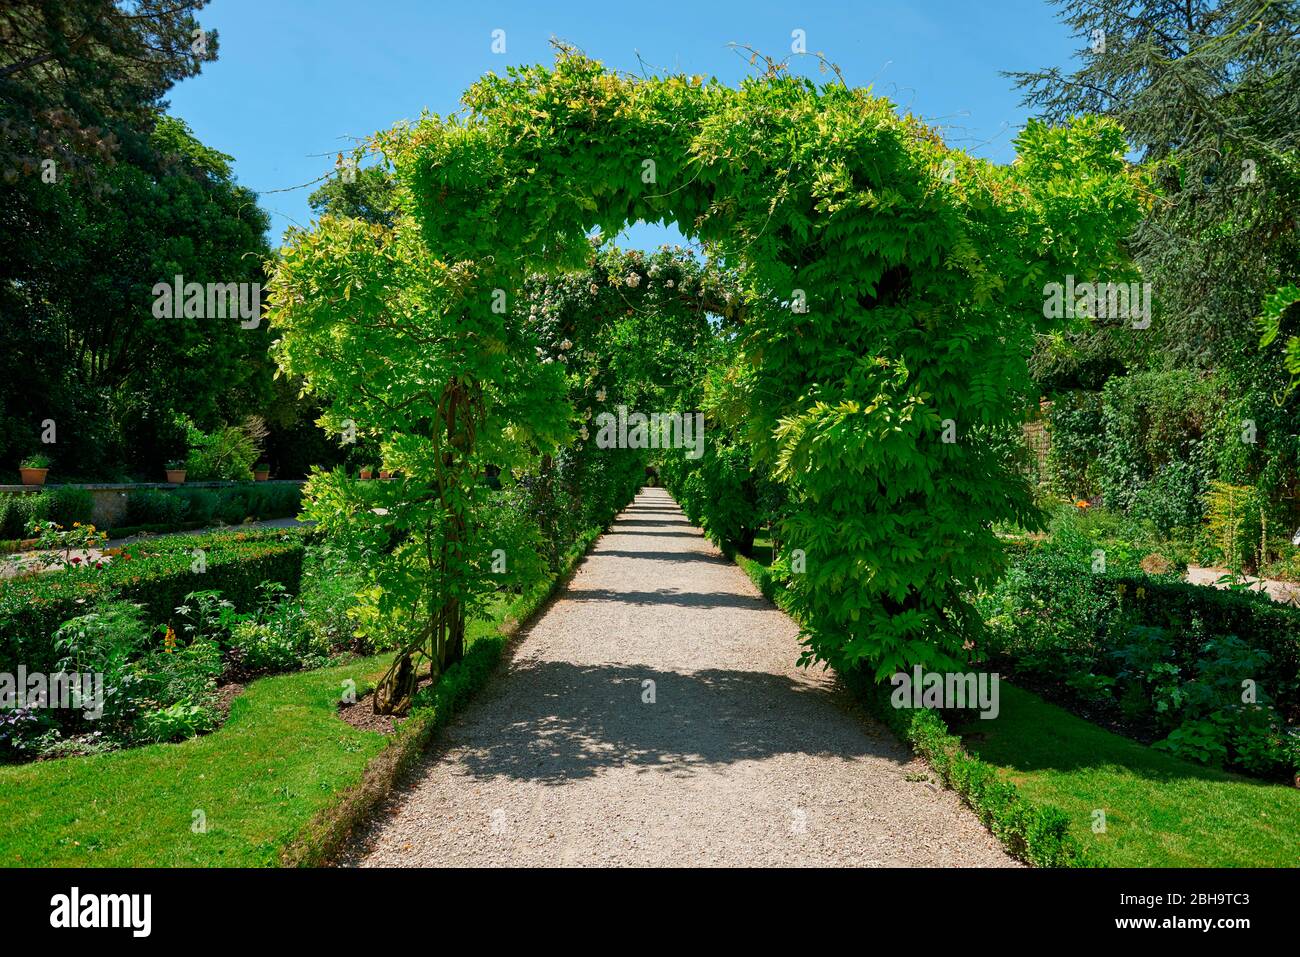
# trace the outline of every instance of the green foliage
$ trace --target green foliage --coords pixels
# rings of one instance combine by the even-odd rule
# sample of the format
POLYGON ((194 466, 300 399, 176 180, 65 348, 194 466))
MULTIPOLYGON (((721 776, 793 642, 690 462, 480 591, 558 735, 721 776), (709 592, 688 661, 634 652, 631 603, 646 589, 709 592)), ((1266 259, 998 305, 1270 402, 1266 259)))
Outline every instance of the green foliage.
POLYGON ((299 588, 304 548, 300 534, 289 532, 262 532, 162 538, 136 543, 100 570, 58 572, 0 581, 0 670, 13 672, 20 661, 33 671, 50 671, 55 660, 51 637, 61 624, 101 601, 118 598, 143 605, 146 618, 157 623, 176 620, 176 610, 196 588, 216 589, 239 608, 255 607, 261 582, 278 580, 293 592, 299 588), (204 571, 195 571, 195 549, 204 550, 204 571))
POLYGON ((253 467, 261 455, 261 443, 266 435, 265 427, 259 418, 250 415, 240 426, 226 425, 206 434, 187 418, 182 416, 177 420, 185 427, 189 449, 186 461, 186 479, 198 481, 227 480, 237 481, 249 479, 253 467))
POLYGON ((373 430, 403 481, 390 491, 323 475, 312 479, 313 512, 328 530, 361 524, 347 533, 377 556, 372 603, 383 628, 436 638, 429 657, 441 664, 446 613, 480 602, 489 582, 481 572, 488 544, 473 532, 480 477, 489 463, 508 478, 551 455, 577 417, 564 402, 566 382, 547 340, 524 318, 529 278, 591 269, 591 229, 610 236, 635 220, 677 222, 731 272, 737 293, 717 309, 735 328, 735 382, 752 451, 732 453, 771 475, 787 492, 779 539, 807 552, 808 572, 792 583, 811 658, 890 671, 912 662, 935 666, 961 659, 961 645, 981 628, 964 596, 999 567, 993 521, 1034 522, 1034 505, 1005 439, 1033 397, 1024 357, 1035 337, 1054 326, 1041 307, 1044 281, 1124 271, 1122 239, 1137 219, 1140 184, 1123 163, 1124 139, 1115 125, 1086 118, 1059 129, 1031 122, 1018 138, 1019 163, 1001 168, 946 149, 936 134, 866 91, 770 75, 731 88, 685 76, 626 78, 566 49, 552 68, 527 67, 483 78, 466 94, 464 115, 400 126, 374 140, 394 169, 400 206, 412 212, 393 227, 327 216, 310 232, 293 234, 271 285, 280 367, 330 404, 323 421, 333 430, 347 417, 373 430), (961 440, 942 442, 947 419, 956 421, 961 440), (654 158, 656 183, 643 180, 644 158, 654 158), (390 536, 415 534, 385 551, 390 536))
POLYGON ((1163 504, 1161 518, 1192 519, 1181 524, 1196 524, 1199 520, 1199 497, 1214 469, 1206 441, 1222 404, 1220 384, 1191 371, 1139 373, 1108 380, 1102 395, 1102 451, 1096 467, 1101 491, 1108 507, 1129 510, 1140 500, 1149 514, 1156 498, 1165 492, 1180 496, 1163 504), (1141 497, 1142 490, 1154 480, 1158 486, 1151 495, 1141 497))
POLYGON ((705 446, 704 455, 698 459, 689 459, 677 455, 665 456, 660 468, 666 486, 671 490, 688 517, 726 550, 737 549, 743 554, 748 554, 752 546, 760 516, 757 482, 751 471, 748 446, 725 437, 716 437, 705 446))
POLYGON ((34 493, 23 493, 0 495, 0 538, 18 539, 27 537, 27 526, 51 521, 68 528, 79 522, 83 524, 90 522, 93 512, 93 497, 88 490, 63 487, 56 489, 47 489, 34 493))
POLYGON ((1289 773, 1294 766, 1294 730, 1288 731, 1300 706, 1300 610, 1252 593, 1231 592, 1136 574, 1094 573, 1085 555, 1041 548, 1020 559, 995 588, 981 596, 978 603, 989 624, 989 643, 983 650, 991 659, 1011 662, 1017 671, 1065 685, 1079 701, 1167 739, 1162 746, 1191 761, 1224 760, 1251 772, 1271 776, 1289 773), (1255 689, 1253 701, 1242 698, 1246 680, 1255 689))
POLYGON ((393 226, 397 219, 396 190, 390 172, 381 165, 357 169, 351 183, 341 174, 346 165, 343 156, 339 154, 340 173, 330 179, 314 191, 308 199, 309 206, 316 214, 356 219, 389 227, 393 226))
POLYGON ((1052 490, 1072 500, 1088 499, 1099 491, 1095 465, 1103 450, 1101 397, 1098 393, 1076 390, 1055 395, 1048 419, 1050 442, 1046 464, 1049 484, 1052 490))
POLYGON ((218 715, 210 708, 184 701, 179 701, 171 705, 144 713, 140 719, 138 734, 140 740, 146 742, 161 742, 180 741, 211 730, 218 724, 218 715))
POLYGON ((1267 526, 1268 506, 1254 486, 1235 486, 1225 482, 1213 481, 1205 497, 1205 535, 1208 541, 1210 557, 1216 559, 1235 572, 1254 572, 1262 565, 1264 558, 1264 530, 1267 526))

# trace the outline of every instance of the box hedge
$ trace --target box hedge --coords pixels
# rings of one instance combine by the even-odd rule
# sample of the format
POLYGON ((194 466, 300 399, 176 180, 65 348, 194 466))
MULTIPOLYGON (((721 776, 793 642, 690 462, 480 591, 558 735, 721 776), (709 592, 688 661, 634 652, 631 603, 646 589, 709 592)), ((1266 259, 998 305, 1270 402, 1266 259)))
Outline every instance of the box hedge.
POLYGON ((201 536, 174 536, 136 543, 99 570, 56 571, 0 582, 0 671, 13 673, 20 662, 30 671, 49 671, 56 660, 50 638, 62 622, 91 610, 100 601, 117 598, 143 604, 148 621, 168 622, 189 592, 217 589, 241 611, 256 603, 258 585, 267 579, 280 582, 292 593, 297 593, 301 580, 304 544, 301 532, 279 530, 259 533, 218 533, 201 536), (203 550, 203 571, 195 571, 196 551, 203 550))

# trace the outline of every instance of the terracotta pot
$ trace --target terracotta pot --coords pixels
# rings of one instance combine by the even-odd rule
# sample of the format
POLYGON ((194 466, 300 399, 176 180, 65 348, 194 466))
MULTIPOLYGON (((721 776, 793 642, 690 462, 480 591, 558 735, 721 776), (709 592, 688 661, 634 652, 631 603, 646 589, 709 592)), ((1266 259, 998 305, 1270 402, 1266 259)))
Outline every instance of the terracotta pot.
POLYGON ((267 470, 255 470, 254 475, 255 481, 267 481, 269 478, 269 469, 267 470))
POLYGON ((387 470, 381 470, 379 474, 379 479, 391 479, 392 475, 391 471, 387 470))
POLYGON ((48 470, 47 468, 36 468, 20 467, 22 484, 28 486, 43 486, 48 470))
POLYGON ((372 469, 368 468, 363 468, 360 472, 360 476, 362 480, 367 480, 371 479, 372 475, 372 469))
POLYGON ((165 469, 166 481, 173 484, 181 484, 185 482, 186 476, 186 469, 165 469))

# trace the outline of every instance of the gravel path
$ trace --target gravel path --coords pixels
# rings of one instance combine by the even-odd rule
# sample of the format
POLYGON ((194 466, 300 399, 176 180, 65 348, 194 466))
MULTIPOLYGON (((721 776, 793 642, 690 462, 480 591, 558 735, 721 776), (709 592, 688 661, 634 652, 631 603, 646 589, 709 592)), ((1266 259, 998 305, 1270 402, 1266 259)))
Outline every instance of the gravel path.
POLYGON ((857 711, 849 697, 823 672, 798 669, 797 626, 759 594, 744 572, 719 554, 662 489, 644 489, 596 545, 567 590, 518 644, 508 668, 444 731, 440 742, 363 831, 348 863, 361 866, 596 865, 1009 865, 1014 863, 953 793, 938 786, 932 772, 884 729, 857 711))

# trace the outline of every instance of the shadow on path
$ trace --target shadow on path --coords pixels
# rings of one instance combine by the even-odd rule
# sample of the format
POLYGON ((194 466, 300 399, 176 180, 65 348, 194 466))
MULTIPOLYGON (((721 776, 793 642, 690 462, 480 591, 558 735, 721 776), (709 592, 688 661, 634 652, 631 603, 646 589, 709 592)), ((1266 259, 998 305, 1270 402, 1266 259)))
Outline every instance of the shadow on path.
POLYGON ((714 669, 688 673, 658 670, 644 666, 518 660, 502 693, 508 695, 509 715, 502 725, 485 721, 459 742, 458 763, 475 777, 504 777, 559 786, 613 767, 653 768, 677 776, 690 776, 701 768, 787 754, 802 754, 844 760, 870 754, 901 763, 909 758, 892 740, 864 736, 854 718, 832 703, 829 691, 772 673, 714 669), (653 681, 654 703, 644 700, 650 689, 644 682, 653 681))

